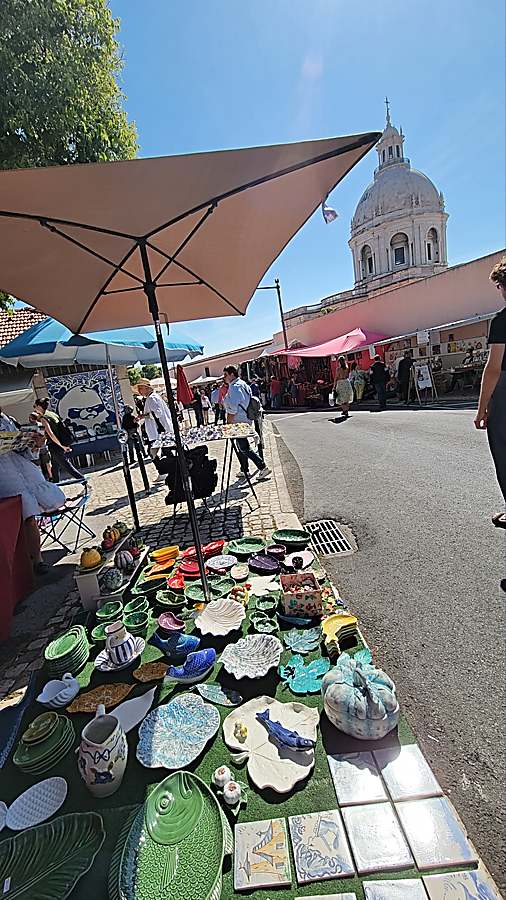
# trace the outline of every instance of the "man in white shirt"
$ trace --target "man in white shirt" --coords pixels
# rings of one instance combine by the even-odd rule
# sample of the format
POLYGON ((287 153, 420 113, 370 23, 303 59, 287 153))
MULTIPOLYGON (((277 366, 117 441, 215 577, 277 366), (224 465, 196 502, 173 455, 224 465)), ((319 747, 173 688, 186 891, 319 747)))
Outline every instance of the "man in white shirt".
MULTIPOLYGON (((228 391, 223 401, 227 415, 227 423, 252 423, 247 414, 248 406, 252 396, 250 387, 238 375, 238 370, 233 366, 226 366, 224 370, 224 380, 229 386, 228 391)), ((248 438, 237 438, 236 442, 239 455, 242 474, 240 478, 246 481, 249 465, 249 458, 257 466, 260 480, 266 478, 271 474, 271 470, 267 467, 263 459, 254 451, 250 447, 248 438)))
MULTIPOLYGON (((163 398, 154 391, 149 380, 142 378, 137 385, 139 394, 145 398, 144 411, 138 418, 144 420, 145 424, 146 435, 150 445, 157 440, 161 434, 168 434, 174 437, 174 431, 169 407, 163 398)), ((150 447, 150 454, 153 459, 157 456, 159 451, 150 447)))

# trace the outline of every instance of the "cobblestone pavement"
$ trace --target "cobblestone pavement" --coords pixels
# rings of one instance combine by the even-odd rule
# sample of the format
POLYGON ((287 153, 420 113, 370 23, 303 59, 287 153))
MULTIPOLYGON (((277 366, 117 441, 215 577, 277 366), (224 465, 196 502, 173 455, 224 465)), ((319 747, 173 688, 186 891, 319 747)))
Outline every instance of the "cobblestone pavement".
MULTIPOLYGON (((50 583, 43 583, 19 605, 14 618, 11 640, 2 646, 0 658, 0 699, 25 686, 31 672, 42 665, 42 651, 50 639, 62 632, 80 609, 80 600, 72 577, 73 567, 81 554, 64 555, 52 545, 45 556, 55 562, 50 583)), ((221 537, 229 539, 247 534, 268 537, 275 528, 301 526, 292 506, 282 470, 276 442, 270 425, 266 423, 264 433, 266 462, 273 474, 266 481, 253 479, 258 505, 247 487, 232 484, 226 517, 217 503, 210 503, 211 514, 197 501, 197 509, 202 540, 206 542, 221 537)), ((174 519, 173 508, 165 505, 166 487, 163 482, 154 483, 149 493, 145 493, 137 463, 132 470, 142 536, 145 542, 154 546, 172 542, 186 546, 194 542, 185 505, 180 505, 174 519)), ((132 519, 124 482, 122 466, 116 463, 90 471, 89 482, 91 490, 85 521, 96 533, 98 541, 106 524, 120 518, 132 526, 132 519)), ((218 459, 218 488, 220 488, 224 443, 209 444, 209 456, 218 459)), ((153 462, 148 462, 147 469, 150 483, 156 482, 157 474, 153 462)), ((239 463, 234 460, 232 466, 232 482, 239 463)), ((84 543, 94 543, 88 537, 84 543)))

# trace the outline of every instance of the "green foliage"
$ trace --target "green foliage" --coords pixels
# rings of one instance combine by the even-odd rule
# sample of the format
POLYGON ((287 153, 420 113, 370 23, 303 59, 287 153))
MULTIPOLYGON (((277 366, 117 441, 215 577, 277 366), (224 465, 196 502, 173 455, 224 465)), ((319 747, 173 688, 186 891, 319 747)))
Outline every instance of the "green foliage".
POLYGON ((136 125, 129 123, 122 105, 123 96, 116 79, 123 67, 116 38, 119 23, 113 19, 106 0, 0 0, 0 168, 31 167, 123 159, 135 156, 137 149, 136 125))
POLYGON ((146 364, 141 367, 141 377, 151 380, 157 378, 161 377, 162 373, 162 369, 159 365, 151 364, 146 364))
POLYGON ((128 368, 128 377, 131 385, 134 385, 138 383, 141 377, 141 373, 140 369, 136 367, 128 368))
POLYGON ((0 290, 0 312, 7 312, 11 313, 13 309, 13 298, 8 294, 0 290))

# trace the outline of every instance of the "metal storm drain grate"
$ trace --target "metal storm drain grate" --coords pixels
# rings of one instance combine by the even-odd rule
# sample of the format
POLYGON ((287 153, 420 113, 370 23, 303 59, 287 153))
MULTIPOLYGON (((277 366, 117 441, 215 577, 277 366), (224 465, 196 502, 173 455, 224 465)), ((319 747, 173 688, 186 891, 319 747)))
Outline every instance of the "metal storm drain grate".
POLYGON ((320 555, 349 554, 356 552, 357 547, 350 530, 344 526, 338 524, 335 520, 330 519, 326 519, 305 523, 303 528, 311 534, 311 545, 314 552, 320 555))

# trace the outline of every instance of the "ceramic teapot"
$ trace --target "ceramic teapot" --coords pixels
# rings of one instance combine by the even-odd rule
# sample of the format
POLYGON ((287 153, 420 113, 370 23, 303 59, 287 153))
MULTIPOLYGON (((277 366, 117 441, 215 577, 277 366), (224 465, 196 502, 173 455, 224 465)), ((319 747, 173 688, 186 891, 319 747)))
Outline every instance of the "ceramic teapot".
POLYGON ((135 639, 126 629, 124 624, 120 621, 116 621, 105 626, 106 640, 106 649, 113 665, 119 667, 126 665, 132 658, 135 652, 135 639))
POLYGON ((80 745, 78 749, 78 767, 82 778, 91 794, 98 798, 109 796, 115 792, 121 785, 126 765, 128 753, 128 747, 125 734, 117 718, 111 714, 105 714, 105 706, 101 704, 97 708, 95 718, 85 726, 82 732, 80 745))

